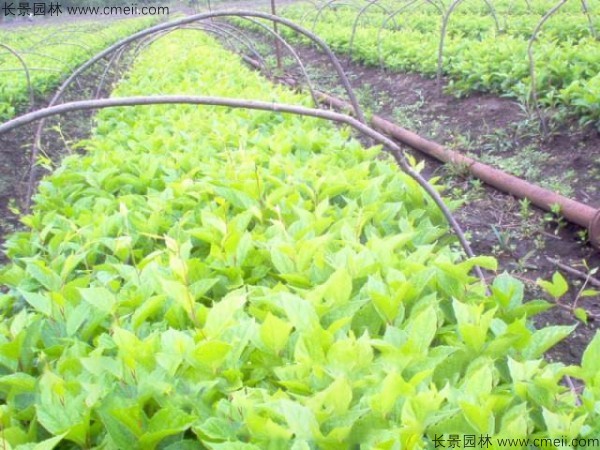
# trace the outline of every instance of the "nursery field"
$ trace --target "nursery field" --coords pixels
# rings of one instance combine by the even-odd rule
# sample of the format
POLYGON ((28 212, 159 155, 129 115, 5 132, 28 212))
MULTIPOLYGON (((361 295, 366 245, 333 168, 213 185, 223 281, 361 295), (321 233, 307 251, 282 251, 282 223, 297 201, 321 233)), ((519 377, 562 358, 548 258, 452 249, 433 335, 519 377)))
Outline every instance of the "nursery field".
POLYGON ((479 90, 517 98, 525 107, 535 108, 534 102, 545 108, 554 108, 564 115, 575 115, 584 123, 600 123, 600 41, 597 36, 600 25, 600 6, 599 2, 550 2, 546 0, 485 2, 480 0, 458 0, 450 2, 416 0, 401 2, 378 0, 365 3, 331 1, 314 4, 303 2, 286 7, 285 15, 314 30, 336 50, 368 65, 379 65, 394 71, 412 71, 430 76, 443 75, 448 77, 447 90, 458 96, 479 90))
POLYGON ((156 19, 150 18, 104 22, 84 22, 76 24, 45 25, 25 26, 0 30, 0 122, 13 117, 18 109, 34 106, 36 98, 47 95, 67 75, 97 52, 121 38, 151 25, 156 19))
MULTIPOLYGON (((597 3, 561 4, 532 45, 537 70, 533 94, 527 39, 551 6, 543 2, 407 2, 408 9, 389 18, 395 5, 385 2, 290 4, 282 11, 352 58, 341 62, 308 46, 281 23, 277 31, 297 48, 276 65, 276 53, 289 42, 258 34, 259 26, 237 15, 186 17, 154 26, 150 34, 135 32, 152 24, 152 19, 48 26, 30 34, 24 26, 0 30, 0 148, 5 155, 21 153, 34 163, 29 181, 34 196, 14 195, 13 211, 21 222, 16 232, 2 236, 6 263, 0 267, 0 448, 19 450, 85 449, 230 450, 290 449, 295 450, 425 450, 440 448, 594 449, 600 447, 600 341, 597 267, 600 262, 581 227, 579 241, 558 210, 541 213, 525 202, 519 204, 518 235, 503 234, 515 214, 507 199, 482 187, 453 167, 441 169, 381 135, 366 122, 381 111, 425 124, 435 120, 427 96, 417 108, 397 104, 391 95, 401 77, 415 76, 409 90, 421 83, 436 91, 435 101, 447 101, 442 86, 473 104, 503 104, 502 94, 522 102, 533 124, 543 118, 567 124, 583 136, 594 136, 600 113, 576 95, 598 95, 597 3), (356 101, 367 111, 365 122, 321 107, 307 85, 356 101), (451 9, 442 66, 437 64, 440 18, 451 9), (104 48, 69 86, 59 85, 80 65, 104 48), (26 145, 39 123, 43 135, 33 147, 26 145), (88 35, 85 50, 77 45, 81 33, 88 35), (439 83, 426 79, 444 68, 439 83), (487 245, 492 229, 499 245, 487 245), (57 88, 66 95, 48 100, 57 88)), ((552 139, 540 127, 531 139, 552 139)), ((583 184, 595 175, 580 175, 583 184)))
MULTIPOLYGON (((192 106, 149 106, 102 111, 85 154, 67 157, 58 170, 41 183, 32 215, 23 218, 30 230, 15 234, 6 244, 11 262, 0 275, 7 290, 1 301, 3 316, 0 350, 3 443, 11 448, 31 448, 36 441, 46 448, 318 448, 430 448, 435 436, 459 433, 501 437, 585 439, 598 436, 600 338, 595 338, 584 354, 581 368, 540 360, 545 351, 572 331, 572 327, 552 326, 534 331, 528 324, 529 317, 549 307, 543 300, 524 303, 522 283, 505 275, 495 278, 489 296, 470 272, 474 264, 496 267, 489 257, 461 261, 436 204, 378 148, 365 149, 344 130, 318 120, 263 112, 192 106), (568 373, 586 384, 580 399, 559 381, 568 373)), ((158 41, 144 53, 113 95, 195 93, 304 104, 310 100, 264 81, 210 39, 179 32, 158 41), (171 55, 169 67, 153 63, 164 53, 171 55)))

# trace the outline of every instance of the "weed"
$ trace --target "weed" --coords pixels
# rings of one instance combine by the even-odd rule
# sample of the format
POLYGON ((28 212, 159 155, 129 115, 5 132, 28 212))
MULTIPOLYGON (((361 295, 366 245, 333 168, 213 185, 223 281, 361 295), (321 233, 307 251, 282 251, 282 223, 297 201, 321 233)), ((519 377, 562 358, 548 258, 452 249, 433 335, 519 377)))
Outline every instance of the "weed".
POLYGON ((521 218, 525 221, 529 220, 533 214, 531 208, 531 202, 528 198, 524 198, 520 200, 519 201, 519 208, 520 206, 519 213, 521 218))
POLYGON ((554 227, 554 234, 558 234, 559 230, 563 229, 567 224, 565 219, 561 212, 561 208, 559 204, 552 204, 551 207, 551 211, 545 214, 543 219, 545 223, 554 227))

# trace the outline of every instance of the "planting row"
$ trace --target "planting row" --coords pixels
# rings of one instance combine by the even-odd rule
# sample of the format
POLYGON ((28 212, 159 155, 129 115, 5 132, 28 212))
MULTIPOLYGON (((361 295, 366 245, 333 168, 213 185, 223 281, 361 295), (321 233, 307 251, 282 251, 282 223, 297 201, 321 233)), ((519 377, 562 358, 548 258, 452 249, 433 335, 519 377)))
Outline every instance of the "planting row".
MULTIPOLYGON (((498 31, 490 13, 480 10, 460 12, 464 5, 460 4, 450 18, 447 35, 443 48, 443 71, 449 78, 448 90, 459 95, 474 91, 486 91, 517 98, 525 104, 530 106, 531 92, 530 64, 528 54, 528 41, 541 17, 537 14, 499 17, 502 33, 498 31), (524 23, 530 24, 528 32, 524 23)), ((316 23, 315 31, 335 49, 369 65, 381 64, 393 70, 419 72, 429 76, 437 73, 442 14, 436 9, 437 15, 432 13, 432 6, 410 8, 396 16, 397 24, 390 20, 384 29, 380 30, 387 14, 373 7, 359 20, 352 47, 350 46, 353 28, 358 12, 356 7, 340 6, 324 8, 316 23)), ((591 16, 592 28, 584 14, 561 10, 542 27, 542 31, 532 48, 539 101, 543 106, 556 107, 569 114, 577 115, 585 122, 600 120, 600 43, 593 34, 598 24, 598 14, 591 16)), ((288 18, 302 21, 305 26, 312 27, 318 13, 314 6, 291 6, 285 11, 288 18)), ((388 6, 390 11, 400 8, 402 4, 395 7, 388 6)))
MULTIPOLYGON (((0 43, 6 45, 19 54, 28 69, 34 94, 43 95, 56 87, 65 76, 96 53, 119 39, 151 25, 155 18, 143 18, 102 23, 82 23, 75 25, 23 27, 12 29, 0 30, 0 43)), ((17 110, 30 102, 26 73, 20 60, 12 53, 0 46, 0 120, 5 120, 14 116, 17 110)))
MULTIPOLYGON (((364 4, 333 3, 327 7, 325 3, 316 8, 300 4, 291 6, 286 9, 286 14, 299 18, 306 23, 312 24, 321 20, 328 22, 336 20, 352 24, 356 21, 359 12, 363 10, 357 24, 383 28, 393 30, 412 30, 424 33, 439 32, 441 21, 440 10, 430 3, 423 4, 406 2, 394 4, 379 2, 368 6, 364 4)), ((506 35, 528 39, 543 15, 533 13, 514 15, 510 11, 504 11, 495 3, 495 10, 469 10, 469 2, 463 2, 453 11, 447 32, 449 36, 466 37, 480 39, 487 36, 506 35)), ((567 40, 573 42, 588 38, 594 38, 600 28, 600 18, 597 13, 588 16, 579 11, 569 11, 561 9, 544 24, 543 31, 544 40, 567 40)))
MULTIPOLYGON (((68 157, 57 171, 42 182, 32 215, 23 219, 30 230, 13 235, 7 246, 12 263, 0 272, 6 293, 0 298, 0 384, 2 444, 26 450, 39 441, 44 448, 163 449, 347 449, 431 448, 437 434, 489 435, 495 446, 499 437, 594 437, 600 432, 600 337, 585 351, 582 367, 567 367, 542 360, 544 352, 574 328, 565 325, 534 330, 527 319, 550 306, 542 301, 523 302, 523 285, 504 274, 494 279, 491 296, 469 273, 475 262, 494 269, 491 258, 462 261, 439 211, 419 187, 376 148, 363 149, 348 131, 316 119, 245 110, 189 106, 155 106, 105 110, 98 115, 96 133, 86 144, 87 154, 68 157), (567 373, 585 382, 581 405, 561 381, 567 373)), ((191 31, 180 31, 156 41, 142 56, 114 95, 187 93, 249 98, 309 105, 310 99, 269 84, 208 38, 191 31), (156 65, 168 53, 170 65, 156 65)))

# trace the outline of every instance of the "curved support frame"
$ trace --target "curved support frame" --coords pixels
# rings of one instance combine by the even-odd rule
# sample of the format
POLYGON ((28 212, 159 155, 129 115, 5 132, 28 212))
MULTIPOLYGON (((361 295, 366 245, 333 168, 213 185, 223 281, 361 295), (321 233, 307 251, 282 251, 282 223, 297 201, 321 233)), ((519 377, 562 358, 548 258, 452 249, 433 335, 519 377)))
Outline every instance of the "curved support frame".
MULTIPOLYGON (((246 46, 250 51, 259 61, 264 67, 267 67, 266 62, 260 53, 255 48, 252 44, 251 40, 242 33, 239 33, 238 37, 234 32, 228 31, 227 34, 223 23, 218 24, 213 21, 207 22, 209 23, 192 24, 161 31, 143 38, 142 39, 135 48, 133 52, 134 54, 130 65, 133 65, 142 50, 156 41, 165 37, 174 31, 183 30, 203 31, 214 34, 224 39, 229 43, 229 38, 234 38, 246 46)), ((236 28, 230 26, 230 29, 238 30, 236 28)), ((233 44, 231 48, 235 48, 233 44)))
POLYGON ((217 11, 210 13, 203 13, 190 16, 171 22, 157 25, 141 31, 119 41, 96 55, 83 64, 70 75, 63 83, 49 102, 49 106, 55 105, 66 89, 76 77, 96 62, 122 46, 153 33, 202 20, 218 17, 226 17, 233 16, 245 18, 250 17, 258 18, 275 21, 288 27, 314 41, 326 54, 330 60, 339 76, 359 121, 366 123, 364 115, 357 101, 356 97, 347 77, 344 72, 339 61, 325 42, 317 36, 304 28, 287 19, 269 14, 254 11, 234 10, 227 11, 217 11))
MULTIPOLYGON (((498 34, 502 31, 496 10, 491 1, 489 0, 483 0, 491 14, 495 24, 496 30, 496 34, 498 34)), ((584 1, 586 0, 581 0, 584 1)))
MULTIPOLYGON (((388 22, 397 15, 403 12, 412 6, 424 0, 410 0, 409 2, 385 18, 379 28, 377 38, 378 59, 381 67, 384 68, 384 63, 381 48, 381 40, 382 42, 381 36, 384 29, 385 29, 388 22)), ((397 21, 396 24, 397 27, 397 21)))
POLYGON ((67 46, 76 47, 81 49, 88 53, 89 54, 91 54, 91 47, 82 44, 64 41, 65 42, 47 42, 43 44, 45 48, 53 46, 62 46, 60 47, 67 46))
MULTIPOLYGON (((171 32, 177 30, 196 30, 210 32, 218 31, 228 35, 246 45, 251 52, 258 60, 262 68, 269 70, 266 62, 262 56, 254 47, 249 39, 236 27, 226 23, 211 22, 207 24, 197 24, 193 27, 189 26, 169 30, 158 36, 153 37, 152 42, 165 36, 171 32), (245 39, 242 39, 229 30, 234 30, 240 34, 245 39)), ((291 45, 280 35, 260 21, 249 18, 247 20, 266 31, 274 37, 285 47, 295 60, 299 67, 303 77, 306 81, 307 87, 315 106, 319 105, 314 86, 311 79, 301 58, 291 45)), ((144 44, 149 46, 149 43, 144 44)))
POLYGON ((211 21, 210 24, 216 28, 217 27, 221 29, 226 30, 235 35, 238 39, 243 41, 245 45, 254 56, 259 59, 262 63, 266 65, 266 62, 260 53, 256 48, 252 39, 253 38, 248 37, 244 31, 229 23, 225 21, 215 22, 217 21, 211 21))
MULTIPOLYGON (((61 42, 52 41, 51 39, 56 37, 61 38, 68 34, 82 34, 89 35, 90 32, 99 34, 106 38, 105 29, 87 30, 76 30, 70 29, 67 25, 54 30, 43 37, 31 45, 27 50, 38 48, 38 44, 50 42, 51 45, 61 45, 61 42)), ((83 48, 89 51, 91 49, 89 46, 79 45, 83 48)))
POLYGON ((327 2, 317 8, 317 11, 312 23, 311 30, 314 34, 319 19, 322 13, 325 9, 330 7, 332 4, 337 3, 344 4, 350 6, 354 6, 354 5, 350 3, 346 3, 340 0, 328 0, 327 2))
MULTIPOLYGON (((62 73, 62 71, 58 69, 53 68, 37 67, 28 67, 28 71, 31 73, 32 72, 38 71, 47 72, 53 72, 62 73)), ((0 69, 0 73, 5 72, 22 72, 25 70, 22 68, 14 68, 12 69, 0 69)))
POLYGON ((582 11, 583 13, 586 17, 588 22, 588 26, 590 33, 590 34, 594 39, 598 40, 599 37, 595 27, 594 24, 593 20, 590 13, 588 3, 587 5, 587 0, 581 0, 582 11))
MULTIPOLYGON (((400 146, 390 139, 374 130, 358 120, 350 116, 327 110, 307 108, 299 106, 260 101, 217 97, 195 96, 143 96, 141 97, 126 97, 83 101, 67 103, 38 110, 18 117, 0 125, 0 135, 16 128, 47 117, 77 111, 93 110, 111 107, 170 104, 189 104, 249 109, 293 114, 314 117, 348 125, 364 135, 384 146, 393 157, 400 168, 424 190, 440 210, 457 236, 462 247, 469 258, 475 256, 460 226, 446 205, 438 192, 417 172, 409 164, 400 146)), ((485 286, 485 277, 480 267, 474 266, 476 273, 485 286)))
POLYGON ((104 70, 101 77, 94 95, 94 98, 98 99, 100 96, 107 76, 112 66, 116 64, 114 63, 119 60, 126 49, 127 48, 123 47, 112 54, 112 55, 108 61, 104 70))
POLYGON ((389 14, 389 10, 383 6, 377 3, 381 0, 369 0, 367 4, 361 8, 356 17, 353 24, 351 36, 349 43, 349 51, 350 56, 352 51, 356 32, 358 24, 362 15, 365 14, 368 9, 372 6, 377 6, 382 9, 385 14, 389 14))
MULTIPOLYGON (((176 28, 203 20, 219 17, 238 17, 248 20, 249 17, 269 20, 280 23, 307 37, 317 44, 327 55, 334 67, 346 91, 355 114, 360 122, 366 123, 365 117, 347 77, 339 61, 325 42, 313 33, 287 19, 261 12, 238 10, 225 10, 206 13, 202 13, 186 17, 172 22, 159 24, 133 34, 121 40, 98 53, 76 69, 60 86, 48 104, 50 107, 55 105, 60 99, 70 84, 82 73, 98 61, 132 42, 159 32, 176 28)), ((41 119, 34 135, 34 140, 30 157, 30 165, 29 182, 27 187, 25 211, 29 210, 36 173, 35 161, 41 149, 41 141, 45 120, 41 119)))
POLYGON ((29 51, 20 51, 19 53, 22 55, 29 55, 41 58, 49 59, 50 60, 63 64, 67 63, 67 61, 62 59, 50 56, 42 53, 29 51))
POLYGON ((260 22, 256 20, 252 19, 247 19, 259 26, 278 40, 286 49, 292 56, 296 61, 306 81, 309 92, 316 108, 319 104, 318 100, 316 96, 314 86, 308 73, 301 59, 298 54, 294 49, 288 42, 272 29, 260 22))
POLYGON ((551 9, 546 12, 535 28, 528 42, 527 52, 529 61, 530 82, 530 101, 532 102, 541 125, 544 137, 547 137, 549 130, 545 119, 540 108, 537 90, 537 82, 535 70, 535 62, 533 52, 533 45, 536 40, 538 35, 546 21, 566 4, 567 0, 559 0, 551 9))
POLYGON ((25 73, 26 80, 28 88, 29 98, 29 110, 33 109, 34 105, 35 97, 33 87, 31 82, 30 71, 26 63, 20 54, 15 50, 11 47, 5 44, 0 43, 0 48, 3 48, 13 55, 19 61, 22 66, 25 73))
MULTIPOLYGON (((302 0, 295 2, 290 5, 283 5, 281 8, 282 15, 287 15, 286 13, 288 9, 288 8, 296 6, 300 3, 301 3, 305 2, 310 4, 314 9, 318 8, 318 4, 316 1, 312 0, 302 0)), ((304 23, 304 18, 305 18, 307 14, 305 13, 306 14, 302 14, 302 16, 299 22, 300 23, 304 23)))
MULTIPOLYGON (((299 20, 299 23, 304 24, 305 20, 314 12, 310 10, 308 10, 304 13, 303 13, 299 20)), ((311 2, 309 1, 317 12, 317 14, 321 14, 319 12, 321 8, 325 5, 319 5, 318 2, 311 2)), ((338 1, 333 1, 328 4, 331 4, 335 2, 341 5, 351 6, 355 6, 351 3, 348 3, 342 0, 336 0, 338 1)), ((311 29, 314 33, 314 28, 316 25, 316 21, 314 21, 311 29)), ((318 16, 314 19, 318 20, 318 16)))
MULTIPOLYGON (((217 34, 220 32, 234 40, 240 43, 248 49, 253 56, 259 60, 264 67, 267 67, 267 62, 261 54, 256 48, 251 38, 237 28, 225 22, 220 22, 212 21, 208 23, 195 24, 196 27, 201 26, 205 30, 217 34)), ((236 49, 236 53, 243 53, 237 49, 236 49)))

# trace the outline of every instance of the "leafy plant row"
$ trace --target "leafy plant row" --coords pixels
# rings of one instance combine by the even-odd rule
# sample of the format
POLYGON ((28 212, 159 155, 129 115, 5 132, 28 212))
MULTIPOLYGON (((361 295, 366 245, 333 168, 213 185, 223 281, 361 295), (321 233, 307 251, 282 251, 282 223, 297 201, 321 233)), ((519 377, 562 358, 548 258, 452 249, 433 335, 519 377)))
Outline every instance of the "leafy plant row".
MULTIPOLYGON (((497 34, 491 22, 478 22, 478 16, 461 14, 451 17, 448 34, 444 47, 443 71, 450 79, 448 90, 460 95, 475 91, 485 91, 518 98, 525 104, 529 104, 531 84, 528 54, 528 36, 522 33, 510 34, 497 34), (486 33, 480 31, 482 23, 489 27, 486 33)), ((577 32, 572 29, 570 16, 558 15, 549 22, 533 47, 538 98, 543 106, 559 108, 567 113, 579 116, 583 122, 600 122, 600 92, 597 88, 600 70, 600 41, 591 36, 582 35, 582 22, 577 32)), ((380 34, 380 22, 369 19, 359 24, 352 47, 350 47, 353 25, 358 12, 326 10, 317 23, 315 31, 335 49, 369 65, 383 64, 392 70, 417 72, 433 76, 437 70, 441 17, 438 12, 437 23, 430 15, 412 10, 404 13, 399 30, 383 29, 380 34), (403 21, 411 22, 408 27, 403 21)), ((311 23, 315 15, 314 6, 288 8, 290 18, 297 19, 304 16, 305 24, 311 23)), ((586 21, 582 14, 579 21, 586 21)))
MULTIPOLYGON (((467 14, 486 15, 490 13, 490 4, 492 5, 496 13, 500 17, 512 17, 536 15, 540 16, 544 15, 553 4, 547 0, 496 0, 489 4, 482 0, 462 0, 457 10, 457 14, 467 14)), ((442 2, 435 0, 431 2, 420 3, 418 10, 433 15, 439 15, 439 8, 446 6, 442 2)), ((400 8, 404 5, 410 3, 410 0, 381 0, 377 3, 391 10, 395 8, 400 8)), ((573 15, 582 13, 582 2, 569 2, 560 10, 573 15)), ((334 7, 345 7, 351 5, 362 7, 366 3, 354 2, 336 2, 334 7)), ((598 11, 598 5, 595 1, 587 0, 586 3, 587 9, 593 13, 598 11)), ((381 8, 373 7, 372 11, 381 11, 381 8)))
MULTIPOLYGON (((465 3, 461 3, 452 15, 449 23, 448 34, 457 37, 478 39, 500 35, 506 35, 528 39, 542 16, 538 14, 532 14, 511 16, 496 11, 497 24, 490 10, 480 11, 464 11, 465 3)), ((395 5, 389 4, 385 11, 374 6, 364 11, 359 20, 359 25, 368 24, 373 27, 385 26, 386 29, 410 30, 425 33, 438 33, 441 26, 441 12, 428 4, 409 8, 388 19, 393 12, 401 9, 403 4, 399 3, 395 5)), ((588 19, 581 11, 575 12, 560 11, 543 26, 543 39, 552 40, 576 42, 582 39, 593 37, 588 19)), ((303 18, 305 24, 313 24, 315 19, 328 23, 339 21, 344 24, 353 25, 361 6, 350 6, 346 4, 334 4, 323 8, 319 14, 318 8, 299 5, 293 5, 285 9, 286 16, 296 19, 303 18)), ((600 17, 592 16, 593 29, 600 31, 600 17)))
MULTIPOLYGON (((0 299, 0 440, 6 448, 185 449, 429 449, 436 434, 456 433, 514 437, 588 437, 600 433, 600 336, 585 351, 581 368, 543 361, 544 352, 574 329, 556 325, 535 331, 528 318, 550 306, 538 300, 523 303, 523 284, 505 274, 494 279, 491 296, 469 273, 475 262, 494 269, 491 257, 462 261, 440 213, 420 188, 376 148, 364 150, 348 131, 314 119, 211 107, 155 106, 105 110, 98 115, 95 136, 86 143, 87 153, 68 157, 57 171, 42 182, 33 214, 22 219, 30 230, 13 235, 6 246, 12 262, 0 274, 5 292, 0 299), (581 405, 561 381, 567 373, 585 382, 581 405)), ((182 31, 158 40, 144 53, 114 95, 189 93, 251 98, 309 105, 309 98, 269 84, 208 38, 182 31), (169 65, 155 63, 168 54, 169 65)))
MULTIPOLYGON (((32 87, 36 95, 44 95, 59 84, 65 76, 96 53, 119 39, 149 26, 156 18, 149 17, 108 23, 89 23, 73 25, 37 26, 33 29, 25 26, 11 30, 0 30, 0 42, 10 47, 20 55, 29 69, 32 87)), ((13 117, 18 109, 29 102, 29 93, 26 74, 20 61, 5 49, 0 48, 0 122, 13 117)))

